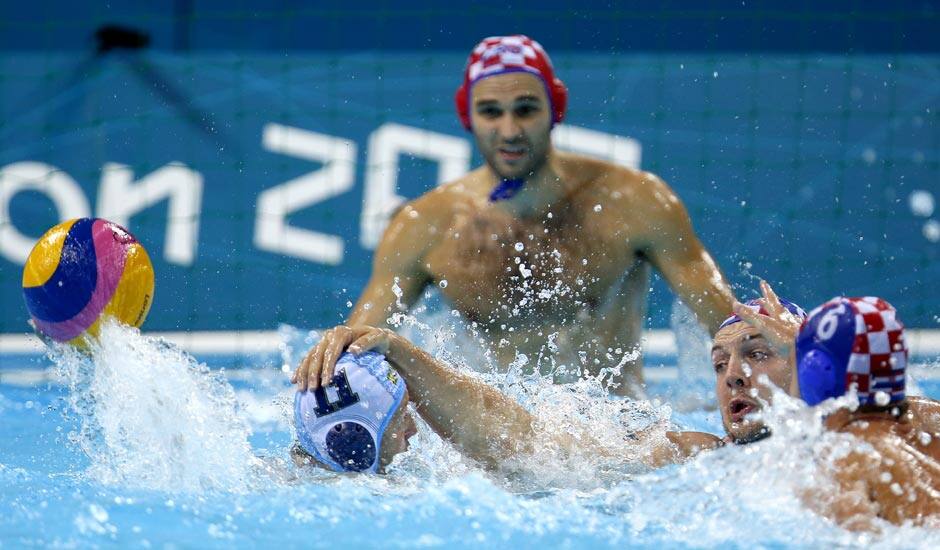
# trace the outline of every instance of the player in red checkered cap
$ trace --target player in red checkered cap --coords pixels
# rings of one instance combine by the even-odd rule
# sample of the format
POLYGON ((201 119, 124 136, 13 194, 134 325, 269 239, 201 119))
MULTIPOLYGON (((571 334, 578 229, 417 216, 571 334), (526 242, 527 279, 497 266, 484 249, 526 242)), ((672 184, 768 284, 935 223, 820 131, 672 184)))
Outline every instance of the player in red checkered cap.
POLYGON ((841 491, 827 491, 813 497, 812 506, 847 527, 870 528, 875 517, 898 524, 908 521, 923 523, 932 515, 932 521, 940 521, 940 436, 938 430, 940 403, 929 399, 905 396, 905 383, 908 354, 903 327, 893 307, 884 300, 874 297, 853 298, 837 297, 814 309, 802 326, 796 339, 796 353, 799 394, 812 406, 854 391, 858 401, 828 414, 824 420, 827 430, 853 435, 860 440, 858 445, 827 463, 841 491))
MULTIPOLYGON (((481 341, 497 365, 509 365, 519 352, 531 358, 551 356, 541 364, 561 376, 565 364, 571 378, 585 369, 595 374, 624 360, 623 377, 617 376, 616 393, 627 393, 641 382, 641 362, 636 351, 644 323, 652 267, 656 267, 678 296, 691 307, 700 322, 714 333, 734 298, 723 275, 694 232, 686 210, 676 194, 655 175, 554 149, 550 137, 551 128, 564 119, 568 94, 542 45, 524 35, 490 37, 477 44, 469 58, 455 100, 460 121, 473 135, 486 164, 459 179, 435 189, 404 206, 391 221, 375 253, 372 275, 346 324, 383 326, 391 314, 411 307, 428 285, 439 285, 448 303, 475 329, 474 342, 481 341)), ((301 376, 325 377, 331 374, 306 371, 301 376)))

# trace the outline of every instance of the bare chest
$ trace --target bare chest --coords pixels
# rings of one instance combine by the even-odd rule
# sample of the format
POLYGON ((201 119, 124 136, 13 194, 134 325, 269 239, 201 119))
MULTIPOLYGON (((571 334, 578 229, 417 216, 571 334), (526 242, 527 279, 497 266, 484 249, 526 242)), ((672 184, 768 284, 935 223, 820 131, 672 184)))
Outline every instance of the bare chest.
POLYGON ((622 243, 614 243, 584 220, 547 218, 540 221, 527 221, 491 213, 473 213, 456 217, 444 237, 425 257, 427 268, 444 293, 466 317, 486 325, 500 324, 512 319, 514 325, 575 318, 577 313, 596 306, 617 282, 632 258, 632 252, 622 243))

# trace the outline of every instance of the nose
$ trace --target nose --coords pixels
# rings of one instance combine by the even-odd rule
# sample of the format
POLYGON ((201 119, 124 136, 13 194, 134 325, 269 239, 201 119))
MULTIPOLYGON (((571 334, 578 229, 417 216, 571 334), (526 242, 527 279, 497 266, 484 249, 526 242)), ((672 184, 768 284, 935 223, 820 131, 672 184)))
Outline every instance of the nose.
POLYGON ((743 388, 750 385, 750 377, 744 370, 742 361, 737 357, 732 356, 729 362, 725 380, 725 382, 729 388, 743 388))
POLYGON ((505 140, 511 140, 520 136, 522 129, 515 116, 511 113, 504 113, 500 120, 499 119, 498 129, 500 137, 505 140))

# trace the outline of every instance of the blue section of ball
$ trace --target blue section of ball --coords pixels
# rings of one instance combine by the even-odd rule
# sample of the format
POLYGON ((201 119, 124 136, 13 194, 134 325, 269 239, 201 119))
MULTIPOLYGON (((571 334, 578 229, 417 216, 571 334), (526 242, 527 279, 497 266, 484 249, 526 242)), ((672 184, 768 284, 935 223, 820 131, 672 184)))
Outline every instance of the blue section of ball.
POLYGON ((90 300, 97 284, 97 261, 92 233, 94 219, 85 218, 74 223, 65 238, 59 263, 50 279, 40 286, 24 288, 23 292, 29 312, 34 318, 48 322, 62 322, 72 318, 84 309, 90 300))

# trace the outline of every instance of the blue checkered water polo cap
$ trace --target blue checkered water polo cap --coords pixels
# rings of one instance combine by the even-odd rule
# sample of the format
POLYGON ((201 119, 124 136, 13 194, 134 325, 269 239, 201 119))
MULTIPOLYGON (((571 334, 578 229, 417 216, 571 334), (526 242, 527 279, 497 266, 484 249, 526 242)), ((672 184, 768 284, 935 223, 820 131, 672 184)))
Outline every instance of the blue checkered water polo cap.
MULTIPOLYGON (((807 314, 801 307, 785 299, 778 298, 781 304, 792 314, 801 320, 805 319, 807 314)), ((761 303, 761 299, 753 299, 743 304, 746 307, 762 315, 769 316, 768 312, 761 303)), ((719 327, 720 330, 732 324, 743 321, 737 314, 733 314, 723 321, 719 327)))

